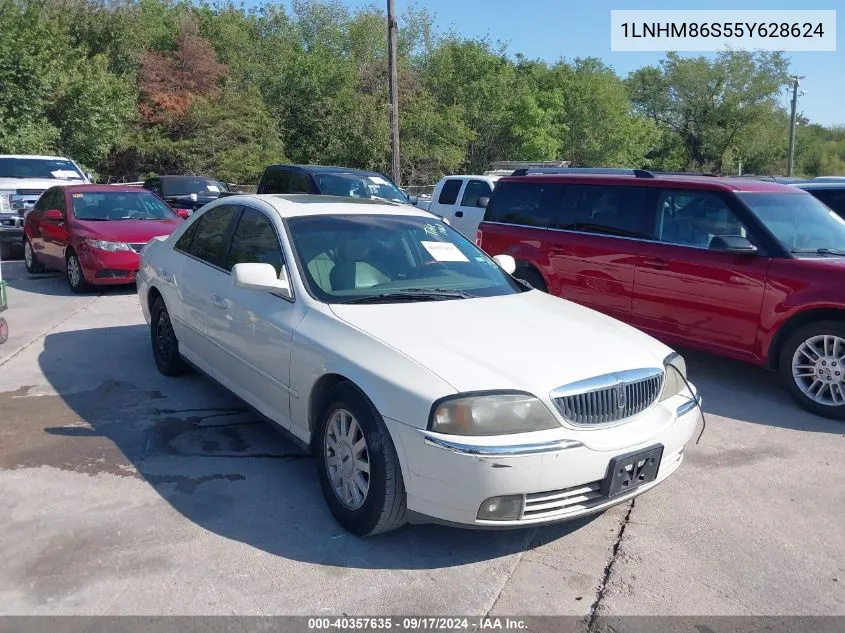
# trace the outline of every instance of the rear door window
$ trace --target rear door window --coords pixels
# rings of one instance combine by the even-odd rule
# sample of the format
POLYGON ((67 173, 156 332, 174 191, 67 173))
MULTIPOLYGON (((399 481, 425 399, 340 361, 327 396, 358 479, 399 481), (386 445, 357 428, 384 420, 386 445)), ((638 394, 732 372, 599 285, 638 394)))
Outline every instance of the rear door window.
POLYGON ((469 180, 463 194, 460 206, 469 207, 477 207, 479 206, 478 202, 480 198, 488 197, 489 199, 492 190, 489 184, 483 181, 477 180, 469 180))
POLYGON ((261 188, 260 193, 273 194, 283 194, 290 193, 290 181, 291 171, 285 168, 270 168, 265 172, 261 188))
POLYGON ((485 214, 485 221, 548 228, 564 224, 561 215, 561 202, 565 185, 557 183, 527 182, 507 182, 499 184, 485 214))
POLYGON ((204 213, 196 222, 197 226, 186 252, 196 258, 216 266, 223 267, 226 248, 232 225, 239 211, 239 207, 231 205, 217 206, 204 213))
POLYGON ((645 239, 653 239, 654 210, 644 204, 647 190, 643 188, 630 187, 580 185, 570 185, 566 192, 564 206, 564 217, 567 224, 562 224, 557 227, 576 231, 645 239))
POLYGON ((314 193, 314 189, 310 179, 306 173, 298 170, 290 171, 290 177, 289 181, 288 192, 292 194, 298 194, 296 193, 307 194, 314 193))
POLYGON ((449 179, 445 181, 438 198, 438 203, 445 205, 453 205, 457 200, 459 192, 463 183, 463 181, 459 179, 449 179))

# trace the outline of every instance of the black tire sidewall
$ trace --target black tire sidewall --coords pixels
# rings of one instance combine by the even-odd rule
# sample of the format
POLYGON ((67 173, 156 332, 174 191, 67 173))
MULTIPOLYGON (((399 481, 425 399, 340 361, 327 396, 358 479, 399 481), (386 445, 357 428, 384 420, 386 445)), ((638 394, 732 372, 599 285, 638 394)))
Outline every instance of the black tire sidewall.
MULTIPOLYGON (((385 505, 389 501, 387 491, 387 470, 390 463, 399 472, 399 464, 390 435, 380 416, 374 408, 353 386, 341 385, 333 389, 328 400, 330 404, 324 408, 315 431, 315 440, 312 446, 315 452, 321 488, 327 504, 335 519, 348 531, 359 536, 366 536, 372 533, 377 527, 385 505), (337 409, 345 409, 353 415, 361 428, 367 443, 367 447, 370 463, 370 474, 368 494, 364 504, 358 509, 350 510, 338 499, 331 485, 326 465, 324 441, 328 421, 337 409), (387 459, 386 451, 392 452, 392 459, 387 459)), ((401 483, 401 472, 391 474, 401 483)), ((399 492, 404 495, 404 488, 399 492)))
POLYGON ((182 363, 179 353, 178 342, 172 327, 172 321, 169 325, 168 345, 171 351, 169 359, 165 360, 160 356, 157 343, 157 327, 160 319, 165 318, 170 321, 169 313, 162 298, 157 298, 154 302, 151 311, 151 320, 150 333, 153 356, 157 367, 161 373, 170 376, 175 375, 181 371, 182 363))
POLYGON ((798 347, 811 337, 826 334, 839 336, 845 340, 845 322, 833 321, 823 321, 802 326, 790 335, 782 348, 778 362, 778 372, 782 382, 793 398, 804 408, 820 416, 832 419, 845 420, 845 405, 834 407, 827 406, 817 403, 806 396, 795 382, 792 373, 792 359, 798 347))
POLYGON ((531 268, 522 268, 515 271, 513 276, 528 283, 536 290, 543 292, 548 292, 548 290, 545 282, 541 275, 535 270, 531 268))

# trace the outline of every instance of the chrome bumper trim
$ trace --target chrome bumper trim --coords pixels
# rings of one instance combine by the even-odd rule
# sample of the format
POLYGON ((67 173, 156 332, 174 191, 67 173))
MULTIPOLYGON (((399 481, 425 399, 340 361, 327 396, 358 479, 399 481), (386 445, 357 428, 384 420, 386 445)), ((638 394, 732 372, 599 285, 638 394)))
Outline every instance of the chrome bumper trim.
POLYGON ((700 396, 697 391, 693 392, 693 397, 683 404, 678 407, 676 411, 676 418, 684 415, 701 404, 702 400, 700 396))
POLYGON ((456 453, 466 455, 494 457, 511 457, 532 455, 555 452, 571 449, 583 446, 581 442, 574 440, 554 440, 545 442, 526 444, 497 446, 468 444, 444 439, 428 432, 424 432, 425 444, 456 453))

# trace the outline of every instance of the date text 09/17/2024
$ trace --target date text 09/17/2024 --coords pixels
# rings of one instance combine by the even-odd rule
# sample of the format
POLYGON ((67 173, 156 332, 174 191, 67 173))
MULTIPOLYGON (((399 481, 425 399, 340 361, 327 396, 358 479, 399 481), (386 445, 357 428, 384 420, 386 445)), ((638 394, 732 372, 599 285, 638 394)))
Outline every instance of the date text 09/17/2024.
POLYGON ((528 626, 524 619, 509 617, 426 617, 422 616, 402 617, 391 617, 329 617, 309 618, 307 626, 309 631, 330 630, 387 630, 412 631, 417 630, 440 631, 463 630, 525 630, 528 626))

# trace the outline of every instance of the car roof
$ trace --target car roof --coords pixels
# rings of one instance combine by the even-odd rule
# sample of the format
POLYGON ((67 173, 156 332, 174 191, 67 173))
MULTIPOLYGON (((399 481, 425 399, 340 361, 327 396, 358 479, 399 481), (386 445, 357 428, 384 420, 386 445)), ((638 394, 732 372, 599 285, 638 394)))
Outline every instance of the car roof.
POLYGON ((374 171, 347 167, 319 165, 289 164, 275 164, 267 167, 267 169, 280 168, 297 168, 316 173, 351 174, 386 177, 384 175, 374 171))
POLYGON ((139 186, 100 184, 76 184, 72 185, 58 185, 73 193, 104 193, 109 192, 140 193, 149 194, 149 191, 139 186))
POLYGON ((26 159, 49 160, 58 160, 71 161, 68 158, 59 156, 41 155, 29 155, 7 154, 0 154, 0 158, 26 159))
POLYGON ((358 199, 346 197, 305 194, 242 194, 223 198, 226 204, 241 204, 251 201, 261 201, 273 207, 282 218, 288 218, 319 215, 336 215, 340 214, 351 215, 386 215, 409 216, 433 218, 432 214, 412 206, 401 204, 392 204, 369 199, 358 199))
POLYGON ((540 174, 505 177, 500 179, 497 183, 514 182, 534 182, 624 186, 667 187, 685 189, 737 192, 761 192, 798 193, 797 189, 792 186, 762 180, 728 177, 719 177, 665 174, 643 177, 631 174, 596 174, 581 173, 577 174, 540 174))
POLYGON ((825 189, 835 189, 833 190, 841 189, 845 190, 845 178, 841 181, 816 181, 796 183, 791 186, 806 190, 825 189))

